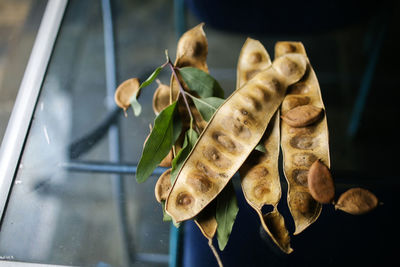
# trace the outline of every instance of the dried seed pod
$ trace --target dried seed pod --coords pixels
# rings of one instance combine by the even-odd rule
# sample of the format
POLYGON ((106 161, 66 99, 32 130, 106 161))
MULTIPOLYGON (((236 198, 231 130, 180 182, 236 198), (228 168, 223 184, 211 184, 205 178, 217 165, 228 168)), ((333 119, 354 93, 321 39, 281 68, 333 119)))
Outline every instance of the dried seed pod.
POLYGON ((173 158, 173 153, 172 148, 170 151, 164 159, 160 162, 159 166, 162 167, 171 167, 172 162, 173 158))
POLYGON ((204 236, 209 240, 213 238, 216 232, 217 228, 218 225, 215 217, 216 209, 215 201, 214 201, 209 205, 197 216, 196 217, 194 221, 197 225, 201 231, 204 236))
MULTIPOLYGON (((157 79, 158 86, 153 96, 153 101, 152 105, 155 115, 157 115, 165 108, 170 105, 170 87, 167 85, 163 84, 158 80, 157 79)), ((172 96, 175 100, 176 96, 176 95, 172 96)), ((176 91, 175 94, 177 93, 176 91)))
POLYGON ((324 163, 317 159, 311 166, 308 172, 308 186, 310 193, 314 199, 320 203, 326 204, 332 202, 334 198, 335 194, 335 188, 333 180, 331 174, 329 170, 324 163))
POLYGON ((137 93, 140 86, 140 83, 138 78, 132 78, 125 81, 119 85, 116 91, 114 96, 115 102, 117 105, 125 111, 128 109, 131 104, 131 100, 133 96, 137 93))
POLYGON ((236 88, 239 88, 252 78, 259 72, 267 68, 272 64, 269 55, 263 45, 259 41, 249 38, 248 37, 242 48, 240 53, 238 62, 237 67, 237 81, 236 88))
POLYGON ((253 79, 237 90, 221 105, 207 125, 187 159, 180 170, 166 202, 166 211, 178 222, 186 220, 195 216, 220 193, 233 175, 240 167, 262 137, 273 115, 283 100, 287 86, 296 82, 304 75, 306 67, 306 60, 304 56, 296 54, 281 57, 275 61, 271 67, 257 74, 253 79), (199 172, 207 178, 212 185, 211 189, 204 193, 189 185, 188 181, 192 179, 195 172, 199 172), (240 150, 233 153, 219 145, 215 137, 215 132, 223 132, 240 150), (213 172, 217 173, 217 177, 212 177, 195 168, 200 162, 210 168, 213 172), (258 88, 270 96, 268 101, 263 98, 258 98, 254 88, 258 88), (239 133, 246 131, 249 138, 243 139, 239 133), (281 70, 290 64, 292 71, 288 72, 281 70), (227 122, 233 122, 231 130, 226 127, 227 122), (190 197, 191 201, 182 201, 182 196, 190 197), (255 100, 249 103, 246 98, 255 100))
POLYGON ((277 244, 280 249, 287 254, 291 253, 294 250, 290 246, 290 237, 289 233, 286 228, 284 219, 282 215, 280 214, 275 206, 274 210, 260 217, 263 227, 267 232, 275 244, 277 244))
POLYGON ((345 192, 340 196, 338 201, 335 205, 335 208, 346 212, 350 214, 357 215, 364 214, 371 211, 376 208, 378 204, 378 200, 376 196, 371 192, 365 189, 361 188, 352 188, 345 192))
MULTIPOLYGON (((328 135, 328 131, 326 117, 324 112, 322 112, 320 119, 309 125, 300 128, 296 128, 288 124, 285 120, 281 120, 281 144, 283 156, 284 173, 288 183, 288 193, 287 195, 289 208, 295 223, 295 230, 294 234, 299 234, 316 220, 321 213, 322 205, 313 199, 309 191, 306 177, 310 167, 315 160, 320 159, 329 169, 330 165, 328 135)), ((307 73, 302 80, 292 85, 288 88, 286 97, 281 108, 281 113, 286 115, 288 111, 308 105, 324 110, 324 107, 317 78, 308 60, 307 61, 307 73)), ((300 54, 306 56, 305 50, 301 42, 278 42, 275 46, 275 59, 285 55, 300 54)))
POLYGON ((165 201, 168 195, 169 191, 171 187, 171 181, 170 176, 171 172, 172 168, 168 169, 159 177, 155 186, 155 194, 156 200, 160 203, 163 201, 165 201))
MULTIPOLYGON (((255 209, 260 218, 261 224, 266 232, 280 249, 286 253, 293 251, 290 247, 290 237, 285 225, 284 220, 276 208, 281 196, 281 188, 277 161, 279 154, 279 141, 280 137, 279 130, 279 110, 271 120, 263 137, 261 142, 267 152, 263 153, 254 150, 239 170, 241 178, 241 185, 245 198, 249 205, 255 209), (274 212, 262 215, 262 207, 265 205, 274 205, 274 212)), ((262 44, 254 39, 248 38, 242 48, 239 57, 237 71, 237 89, 241 87, 257 73, 268 67, 272 64, 268 53, 262 44)), ((265 95, 261 92, 257 98, 265 98, 265 95)))
POLYGON ((310 125, 317 121, 321 116, 323 112, 322 108, 316 107, 312 105, 302 105, 294 108, 288 111, 280 117, 290 126, 293 127, 302 127, 310 125))

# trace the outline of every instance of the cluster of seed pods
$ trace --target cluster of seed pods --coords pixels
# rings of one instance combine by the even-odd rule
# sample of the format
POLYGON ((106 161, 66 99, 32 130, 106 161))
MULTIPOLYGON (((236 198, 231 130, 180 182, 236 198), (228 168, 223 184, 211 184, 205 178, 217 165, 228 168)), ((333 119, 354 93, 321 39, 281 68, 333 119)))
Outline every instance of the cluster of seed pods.
MULTIPOLYGON (((334 202, 335 190, 330 168, 328 131, 325 110, 317 78, 311 66, 301 42, 278 42, 275 46, 275 58, 272 63, 267 51, 259 41, 248 38, 242 48, 239 57, 237 68, 237 83, 235 92, 220 106, 208 123, 201 116, 189 98, 189 105, 197 130, 201 133, 197 142, 183 164, 173 184, 171 184, 171 168, 164 172, 158 179, 155 189, 155 196, 176 223, 193 218, 203 235, 207 238, 220 266, 223 265, 211 243, 218 226, 215 215, 216 206, 215 199, 238 170, 240 174, 242 190, 247 202, 259 215, 261 224, 272 240, 283 252, 288 253, 294 251, 290 246, 290 236, 283 217, 277 209, 281 196, 281 187, 278 167, 279 145, 283 154, 283 169, 288 185, 287 202, 295 224, 295 235, 300 233, 319 218, 323 204, 333 203, 337 209, 356 215, 368 212, 378 206, 378 200, 374 194, 362 188, 353 188, 341 195, 336 203, 334 202), (273 206, 273 211, 263 214, 261 209, 266 205, 273 206), (264 152, 254 150, 257 144, 262 144, 264 152)), ((207 62, 208 46, 202 23, 188 31, 179 39, 174 66, 178 68, 191 66, 208 72, 207 62)), ((179 111, 183 124, 182 136, 190 126, 187 108, 180 96, 180 83, 184 90, 190 90, 181 79, 178 83, 172 74, 169 87, 159 82, 153 97, 153 109, 156 115, 177 99, 179 111)), ((116 91, 115 98, 116 104, 125 110, 129 107, 131 97, 138 93, 139 79, 133 78, 122 83, 116 91)), ((180 138, 166 158, 159 164, 163 167, 171 167, 171 161, 181 146, 182 138, 180 138)))
POLYGON ((243 86, 235 91, 217 110, 203 131, 193 149, 182 166, 166 200, 166 211, 175 221, 179 222, 193 218, 219 194, 233 176, 243 164, 246 159, 261 139, 271 119, 283 100, 288 86, 295 83, 304 75, 306 68, 306 57, 300 54, 288 54, 279 58, 268 68, 258 73, 248 82, 243 86))
MULTIPOLYGON (((277 110, 262 138, 261 143, 266 152, 253 151, 239 170, 241 180, 242 190, 246 200, 250 206, 254 208, 260 218, 261 224, 265 230, 282 251, 289 254, 292 250, 290 246, 290 236, 285 226, 284 219, 277 209, 281 196, 281 189, 278 165, 279 148, 280 138, 280 125, 279 110, 277 110), (272 205, 274 210, 266 214, 261 213, 263 205, 272 205)), ((243 46, 239 57, 237 71, 237 88, 239 88, 244 84, 253 78, 255 74, 271 66, 272 62, 268 53, 262 44, 254 39, 248 38, 243 46)))

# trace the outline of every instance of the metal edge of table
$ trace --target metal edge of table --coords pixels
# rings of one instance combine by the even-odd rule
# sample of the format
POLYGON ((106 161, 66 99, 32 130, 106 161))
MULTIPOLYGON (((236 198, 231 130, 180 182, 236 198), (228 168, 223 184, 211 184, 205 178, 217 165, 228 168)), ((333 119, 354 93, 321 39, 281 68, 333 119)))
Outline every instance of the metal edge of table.
POLYGON ((46 7, 32 50, 15 102, 7 127, 0 149, 0 218, 3 217, 17 167, 28 132, 30 123, 32 118, 37 100, 46 72, 61 23, 68 0, 49 0, 46 7))

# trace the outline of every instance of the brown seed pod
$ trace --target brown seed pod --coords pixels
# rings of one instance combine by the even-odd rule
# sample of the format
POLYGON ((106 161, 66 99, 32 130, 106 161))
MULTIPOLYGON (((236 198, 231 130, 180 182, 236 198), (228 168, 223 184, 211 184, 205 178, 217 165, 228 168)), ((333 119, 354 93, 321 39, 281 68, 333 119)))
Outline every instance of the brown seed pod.
POLYGON ((240 167, 262 137, 273 115, 281 103, 285 94, 287 86, 296 82, 305 74, 306 62, 304 55, 292 54, 278 58, 271 67, 257 74, 254 78, 232 94, 218 109, 200 136, 195 146, 180 170, 166 202, 166 210, 176 222, 180 222, 191 218, 195 216, 220 193, 233 175, 240 167), (193 172, 198 172, 206 177, 212 183, 212 189, 204 193, 189 185, 188 180, 192 179, 193 172), (215 137, 215 132, 224 132, 227 136, 238 149, 233 153, 219 145, 215 137), (195 167, 200 162, 211 169, 218 177, 211 177, 195 167), (256 87, 269 97, 267 101, 254 92, 256 87), (191 201, 181 201, 181 194, 191 198, 191 201), (288 64, 293 71, 287 72, 282 70, 288 64), (240 133, 246 133, 246 140, 240 133), (248 98, 254 100, 249 102, 248 98))
POLYGON ((335 208, 346 212, 350 214, 357 215, 364 214, 371 211, 377 207, 378 203, 378 199, 373 193, 368 190, 361 188, 352 188, 345 192, 340 196, 338 201, 335 205, 335 208))
POLYGON ((332 202, 334 198, 335 194, 335 188, 333 180, 331 174, 329 170, 324 163, 317 159, 311 166, 308 172, 308 186, 310 193, 314 199, 320 203, 326 204, 332 202))
MULTIPOLYGON (((288 124, 285 120, 281 119, 281 146, 283 154, 283 159, 284 173, 288 183, 288 205, 295 223, 295 230, 294 234, 298 234, 318 219, 322 209, 322 205, 313 199, 309 191, 306 177, 313 162, 318 159, 325 163, 328 168, 330 167, 328 135, 327 123, 325 113, 321 112, 320 118, 311 124, 298 128, 288 124)), ((317 78, 308 60, 307 61, 307 72, 305 76, 302 80, 290 86, 287 91, 287 95, 281 107, 281 113, 286 115, 291 110, 297 109, 303 106, 308 105, 324 110, 324 107, 317 78)), ((275 59, 284 55, 299 54, 306 56, 306 52, 301 42, 278 42, 275 46, 275 59)))
POLYGON ((173 169, 169 168, 171 169, 166 170, 159 178, 155 186, 155 194, 156 200, 160 203, 163 201, 165 201, 168 195, 168 193, 171 187, 171 181, 170 177, 171 171, 173 169))
MULTIPOLYGON (((153 97, 153 101, 152 105, 154 113, 157 115, 165 108, 170 105, 170 87, 167 85, 163 84, 158 80, 157 79, 158 87, 154 93, 153 97)), ((172 97, 176 99, 176 95, 172 97)))
POLYGON ((237 81, 236 88, 239 88, 252 78, 259 72, 267 68, 272 64, 269 55, 263 45, 259 41, 249 38, 248 37, 242 48, 240 53, 238 62, 237 67, 237 81))
POLYGON ((280 214, 275 206, 274 210, 260 217, 263 227, 267 232, 276 245, 277 244, 280 249, 287 254, 291 253, 294 250, 290 246, 290 237, 285 225, 284 217, 280 214))
POLYGON ((173 153, 172 148, 169 153, 167 155, 161 162, 159 165, 161 167, 171 167, 172 162, 173 158, 173 153))
POLYGON ((137 93, 140 86, 140 83, 138 78, 132 78, 125 81, 119 85, 114 95, 114 99, 116 104, 125 111, 128 109, 131 104, 131 100, 133 96, 137 93))
POLYGON ((324 111, 320 108, 312 105, 302 105, 294 108, 288 111, 280 117, 290 126, 293 127, 302 127, 310 125, 317 121, 321 116, 323 112, 324 111))

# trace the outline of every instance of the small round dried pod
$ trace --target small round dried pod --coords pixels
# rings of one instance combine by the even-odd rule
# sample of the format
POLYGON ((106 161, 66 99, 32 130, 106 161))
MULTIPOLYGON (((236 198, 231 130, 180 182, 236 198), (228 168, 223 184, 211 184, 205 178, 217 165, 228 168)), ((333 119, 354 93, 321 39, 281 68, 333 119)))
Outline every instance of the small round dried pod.
POLYGON ((321 116, 323 113, 323 109, 312 105, 302 105, 294 108, 288 111, 283 115, 281 117, 289 126, 294 127, 304 127, 312 124, 318 120, 321 116))
POLYGON ((163 159, 159 165, 161 167, 171 167, 172 165, 173 156, 173 152, 172 149, 171 149, 167 156, 163 159))
POLYGON ((316 160, 311 166, 308 172, 308 187, 313 198, 320 203, 326 204, 331 203, 334 199, 335 192, 335 188, 331 173, 328 168, 321 160, 316 160))
POLYGON ((158 86, 153 96, 153 101, 152 105, 154 113, 157 115, 165 108, 170 104, 170 88, 169 86, 162 83, 158 80, 157 79, 158 86))
POLYGON ((368 190, 361 188, 352 188, 345 192, 340 196, 338 201, 335 205, 335 209, 339 209, 353 215, 359 215, 364 214, 371 211, 377 207, 378 203, 378 199, 373 193, 368 190))
POLYGON ((163 201, 165 201, 168 195, 169 191, 171 187, 171 182, 170 175, 172 170, 171 168, 167 170, 159 177, 159 178, 155 186, 155 194, 156 200, 160 203, 163 201))
POLYGON ((140 83, 138 78, 132 78, 125 81, 119 85, 115 93, 114 98, 116 104, 125 111, 128 109, 131 103, 131 100, 134 95, 138 93, 138 90, 140 86, 140 83))

